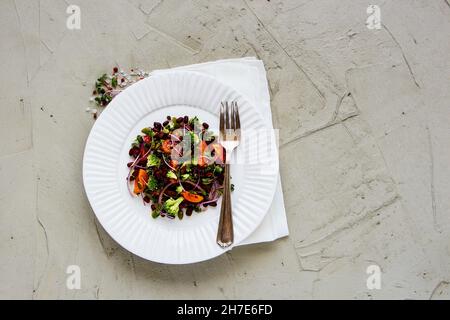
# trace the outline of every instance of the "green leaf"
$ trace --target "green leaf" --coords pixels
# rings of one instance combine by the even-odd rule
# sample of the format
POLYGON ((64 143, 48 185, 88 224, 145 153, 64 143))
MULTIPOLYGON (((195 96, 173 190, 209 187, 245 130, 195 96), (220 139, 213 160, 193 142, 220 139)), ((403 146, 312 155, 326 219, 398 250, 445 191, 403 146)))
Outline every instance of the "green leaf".
POLYGON ((166 177, 173 179, 177 179, 177 178, 176 174, 172 171, 168 171, 166 175, 166 177))
POLYGON ((105 72, 102 76, 97 79, 97 81, 101 84, 102 84, 106 81, 107 75, 105 72))
POLYGON ((152 210, 152 217, 155 218, 156 218, 161 215, 160 214, 162 210, 163 206, 160 204, 156 204, 156 206, 154 210, 152 210))
POLYGON ((173 130, 173 128, 174 130, 177 123, 176 117, 172 117, 168 124, 169 129, 173 130))
POLYGON ((155 219, 160 216, 160 210, 156 210, 156 209, 152 211, 152 217, 155 219))
POLYGON ((118 83, 117 77, 112 77, 111 84, 113 88, 116 88, 118 83))
POLYGON ((198 135, 193 132, 190 132, 190 136, 191 140, 194 144, 198 144, 200 141, 199 137, 198 136, 198 135))
POLYGON ((221 166, 216 165, 214 168, 214 174, 218 174, 222 173, 223 169, 221 166))
POLYGON ((189 120, 189 123, 192 124, 198 124, 200 121, 197 116, 195 116, 189 120))
POLYGON ((210 178, 202 178, 201 180, 203 184, 207 185, 208 184, 212 183, 213 180, 210 178))
POLYGON ((144 128, 140 131, 143 133, 147 135, 152 136, 153 132, 150 128, 146 127, 148 128, 144 128))

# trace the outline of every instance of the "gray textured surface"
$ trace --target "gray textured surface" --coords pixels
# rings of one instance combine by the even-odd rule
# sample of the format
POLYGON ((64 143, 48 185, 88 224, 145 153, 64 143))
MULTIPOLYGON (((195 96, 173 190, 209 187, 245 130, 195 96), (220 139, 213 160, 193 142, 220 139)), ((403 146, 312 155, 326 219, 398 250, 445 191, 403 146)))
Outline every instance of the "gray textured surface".
POLYGON ((72 1, 81 6, 81 30, 67 30, 66 23, 68 1, 46 0, 2 0, 0 4, 0 59, 2 63, 0 100, 0 298, 394 298, 405 299, 450 298, 450 169, 450 95, 449 91, 450 5, 445 0, 389 1, 255 1, 72 1), (83 147, 93 121, 84 111, 96 77, 117 63, 125 67, 137 66, 149 70, 225 58, 253 55, 264 59, 271 89, 274 126, 281 129, 281 172, 291 236, 273 243, 238 248, 214 260, 189 266, 166 266, 144 261, 123 250, 96 224, 82 187, 81 172, 83 147), (382 271, 382 290, 367 290, 365 268, 378 263, 382 271), (382 29, 373 31, 366 28, 366 8, 370 3, 381 6, 382 29), (81 266, 82 281, 80 290, 68 290, 65 286, 67 265, 81 266))

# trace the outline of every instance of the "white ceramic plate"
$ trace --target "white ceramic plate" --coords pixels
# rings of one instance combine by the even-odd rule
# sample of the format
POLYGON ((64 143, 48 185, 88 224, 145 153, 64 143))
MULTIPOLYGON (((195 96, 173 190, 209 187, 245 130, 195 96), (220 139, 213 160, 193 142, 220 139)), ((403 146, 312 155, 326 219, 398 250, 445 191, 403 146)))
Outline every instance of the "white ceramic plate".
POLYGON ((126 179, 128 169, 126 165, 130 160, 128 153, 131 143, 142 128, 152 126, 155 121, 163 122, 167 115, 182 116, 197 116, 203 121, 209 123, 212 130, 218 133, 218 116, 220 102, 236 100, 239 104, 243 141, 236 151, 240 157, 245 157, 245 164, 235 164, 231 166, 232 183, 236 186, 232 196, 235 245, 249 236, 258 226, 267 212, 272 201, 277 180, 278 158, 273 138, 268 146, 265 141, 253 133, 257 130, 267 130, 267 127, 257 112, 238 92, 210 77, 195 72, 175 71, 152 76, 131 86, 114 99, 103 112, 93 127, 87 141, 83 161, 83 177, 86 194, 99 221, 112 238, 125 248, 138 256, 157 262, 175 264, 192 263, 212 258, 226 252, 215 243, 221 202, 216 208, 210 207, 205 211, 180 220, 163 218, 152 219, 150 205, 144 206, 141 198, 131 196, 127 190, 126 179), (255 161, 257 155, 259 160, 255 161))

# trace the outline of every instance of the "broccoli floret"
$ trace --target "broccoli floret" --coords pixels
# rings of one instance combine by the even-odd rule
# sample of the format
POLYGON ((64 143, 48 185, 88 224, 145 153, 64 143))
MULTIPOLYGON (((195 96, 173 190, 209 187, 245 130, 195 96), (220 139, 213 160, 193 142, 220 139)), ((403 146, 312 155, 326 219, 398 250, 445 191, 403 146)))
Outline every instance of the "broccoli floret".
POLYGON ((179 197, 178 199, 174 200, 173 198, 169 198, 169 199, 165 201, 164 206, 164 210, 169 214, 173 216, 175 216, 177 215, 179 210, 179 206, 184 199, 183 197, 179 197))
POLYGON ((156 189, 157 189, 158 185, 158 182, 156 178, 152 176, 149 176, 148 183, 147 181, 147 186, 150 191, 152 191, 156 189))
POLYGON ((155 166, 159 166, 160 164, 160 159, 154 154, 150 154, 147 158, 147 166, 150 167, 155 166))
POLYGON ((178 187, 177 185, 176 191, 177 193, 181 193, 183 190, 183 188, 180 184, 178 187))
POLYGON ((173 179, 177 179, 177 178, 176 174, 172 171, 168 171, 166 175, 166 177, 173 179))
POLYGON ((187 174, 182 174, 181 176, 182 180, 187 180, 190 176, 190 174, 186 173, 187 174))

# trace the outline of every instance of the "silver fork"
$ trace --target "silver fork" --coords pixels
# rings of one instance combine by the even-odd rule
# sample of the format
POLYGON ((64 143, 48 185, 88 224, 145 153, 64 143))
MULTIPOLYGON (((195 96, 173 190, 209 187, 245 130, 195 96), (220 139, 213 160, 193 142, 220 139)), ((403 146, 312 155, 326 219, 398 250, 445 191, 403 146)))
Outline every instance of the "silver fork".
POLYGON ((222 102, 220 109, 220 127, 219 142, 226 151, 226 160, 224 174, 223 196, 218 230, 217 237, 217 243, 223 248, 230 246, 234 240, 232 216, 231 191, 230 176, 230 165, 229 163, 233 150, 239 145, 241 136, 241 131, 239 114, 237 102, 233 101, 229 107, 228 102, 222 102))

